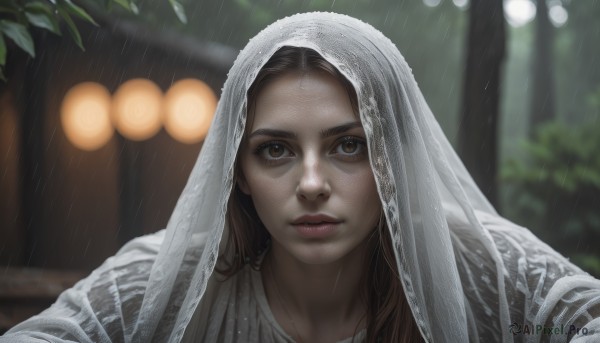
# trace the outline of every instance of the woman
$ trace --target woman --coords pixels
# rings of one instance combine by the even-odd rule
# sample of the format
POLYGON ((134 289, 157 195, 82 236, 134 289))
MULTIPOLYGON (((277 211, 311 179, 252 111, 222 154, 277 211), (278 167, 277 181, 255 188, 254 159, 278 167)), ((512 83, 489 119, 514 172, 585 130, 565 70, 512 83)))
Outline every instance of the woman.
MULTIPOLYGON (((261 273, 247 272, 265 281, 252 284, 260 293, 255 298, 268 298, 264 313, 272 312, 277 323, 298 342, 333 342, 356 335, 358 328, 369 323, 368 336, 383 336, 399 342, 401 330, 417 338, 419 334, 402 293, 389 236, 385 231, 381 205, 368 157, 365 133, 358 114, 358 101, 352 86, 336 68, 310 48, 282 47, 271 57, 258 74, 248 93, 248 120, 236 163, 236 188, 229 202, 227 221, 231 232, 223 259, 228 268, 220 273, 235 278, 239 287, 252 283, 252 275, 244 279, 237 275, 248 263, 261 273), (388 325, 381 329, 387 323, 404 323, 400 325, 388 325), (239 256, 230 262, 227 256, 239 256), (264 257, 258 252, 267 250, 264 257)), ((265 319, 265 326, 274 324, 265 319)))
POLYGON ((1 342, 27 341, 136 342, 245 342, 380 341, 389 342, 596 341, 600 334, 600 283, 563 258, 527 231, 499 217, 474 183, 446 139, 425 102, 404 59, 393 44, 374 28, 351 17, 329 13, 306 13, 276 21, 251 40, 238 57, 226 81, 213 124, 194 169, 165 231, 133 240, 89 276, 63 294, 51 308, 12 329, 1 342))

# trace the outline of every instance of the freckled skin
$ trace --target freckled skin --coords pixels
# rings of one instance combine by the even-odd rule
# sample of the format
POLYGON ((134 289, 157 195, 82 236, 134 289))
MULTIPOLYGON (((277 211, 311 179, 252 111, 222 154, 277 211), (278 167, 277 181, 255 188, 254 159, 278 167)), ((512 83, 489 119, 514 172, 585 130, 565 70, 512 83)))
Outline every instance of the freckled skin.
MULTIPOLYGON (((320 72, 299 73, 291 72, 275 78, 264 87, 257 98, 255 115, 250 132, 265 128, 291 132, 297 136, 293 139, 284 139, 260 136, 250 138, 243 148, 241 160, 244 178, 239 187, 252 198, 258 214, 273 238, 273 252, 287 252, 299 261, 308 264, 326 264, 342 259, 362 242, 378 223, 381 207, 368 157, 363 127, 356 127, 339 135, 323 138, 320 131, 329 128, 360 121, 353 112, 347 91, 333 76, 320 72), (335 235, 322 239, 306 239, 297 234, 290 224, 297 217, 311 213, 324 213, 342 221, 335 235), (258 145, 274 140, 286 144, 283 159, 274 164, 266 164, 263 158, 253 153, 258 145), (339 139, 348 136, 362 138, 361 153, 349 159, 344 154, 340 155, 339 139)), ((277 147, 272 150, 263 151, 262 155, 281 152, 282 147, 277 147)))

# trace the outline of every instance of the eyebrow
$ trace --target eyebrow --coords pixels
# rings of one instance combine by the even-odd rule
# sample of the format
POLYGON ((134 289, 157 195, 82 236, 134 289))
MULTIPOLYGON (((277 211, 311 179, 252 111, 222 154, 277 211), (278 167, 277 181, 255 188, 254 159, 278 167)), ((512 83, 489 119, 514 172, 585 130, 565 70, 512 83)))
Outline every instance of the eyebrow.
POLYGON ((357 122, 353 122, 346 124, 327 129, 321 131, 321 134, 322 138, 326 138, 337 135, 358 127, 362 127, 362 126, 361 122, 355 121, 357 122))
MULTIPOLYGON (((286 131, 273 129, 264 128, 262 129, 258 129, 250 134, 247 139, 257 136, 267 136, 277 138, 281 138, 294 139, 298 137, 295 133, 286 131)), ((325 129, 320 132, 322 138, 326 138, 337 135, 358 127, 362 127, 361 123, 357 121, 326 129, 325 129)))

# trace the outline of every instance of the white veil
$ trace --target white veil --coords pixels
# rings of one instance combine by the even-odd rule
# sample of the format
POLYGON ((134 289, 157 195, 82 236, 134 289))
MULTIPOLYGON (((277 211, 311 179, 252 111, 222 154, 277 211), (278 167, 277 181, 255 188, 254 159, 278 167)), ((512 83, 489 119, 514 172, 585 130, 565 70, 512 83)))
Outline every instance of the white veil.
MULTIPOLYGON (((244 129, 246 109, 246 93, 258 72, 274 52, 283 46, 298 46, 312 48, 332 64, 351 81, 358 95, 360 114, 368 140, 371 161, 386 217, 395 247, 400 273, 407 297, 417 323, 425 337, 434 341, 462 342, 467 340, 467 317, 464 298, 442 200, 456 204, 466 212, 474 231, 496 262, 499 288, 503 285, 502 262, 490 238, 481 227, 473 212, 476 207, 494 214, 492 208, 476 186, 447 141, 422 96, 407 64, 393 43, 372 27, 356 19, 332 13, 310 13, 292 16, 273 23, 251 40, 239 55, 228 75, 214 121, 197 163, 167 227, 165 239, 153 268, 138 323, 145 323, 134 333, 142 342, 153 335, 151 328, 156 326, 165 307, 191 236, 205 232, 209 233, 203 253, 187 292, 172 335, 175 341, 180 337, 205 289, 206 283, 214 268, 223 231, 226 205, 232 185, 233 165, 244 129)), ((496 311, 508 322, 506 297, 499 296, 496 311)))
POLYGON ((510 323, 547 325, 561 323, 598 328, 598 283, 539 241, 526 230, 500 218, 475 184, 446 138, 426 103, 406 62, 394 44, 371 26, 348 16, 331 13, 306 13, 288 17, 271 24, 250 41, 240 53, 228 75, 211 128, 195 166, 165 230, 130 243, 89 277, 61 296, 59 304, 15 328, 10 332, 30 331, 43 320, 50 325, 49 315, 76 310, 80 317, 98 317, 110 297, 116 304, 119 319, 106 319, 97 324, 79 318, 77 326, 68 320, 53 325, 72 332, 73 337, 94 337, 93 341, 110 341, 110 325, 121 326, 123 341, 144 342, 179 342, 204 294, 219 254, 219 246, 227 232, 225 214, 233 179, 234 163, 246 121, 246 93, 261 68, 278 49, 284 46, 308 47, 314 50, 337 68, 353 85, 357 94, 361 119, 367 137, 370 160, 393 244, 405 295, 423 337, 429 342, 445 342, 539 340, 541 336, 514 336, 509 330, 510 323), (144 256, 153 262, 129 267, 144 256), (578 293, 578 287, 585 287, 585 297, 578 293))

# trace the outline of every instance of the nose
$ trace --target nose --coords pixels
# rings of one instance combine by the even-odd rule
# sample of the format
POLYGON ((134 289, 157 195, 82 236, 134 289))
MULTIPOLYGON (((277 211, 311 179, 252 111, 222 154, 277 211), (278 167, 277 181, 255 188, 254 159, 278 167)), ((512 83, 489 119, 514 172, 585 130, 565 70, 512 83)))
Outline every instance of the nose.
POLYGON ((302 174, 299 181, 296 192, 299 199, 306 201, 314 201, 320 199, 327 199, 330 195, 331 191, 331 187, 325 172, 324 172, 322 163, 317 156, 306 156, 302 164, 302 174))

